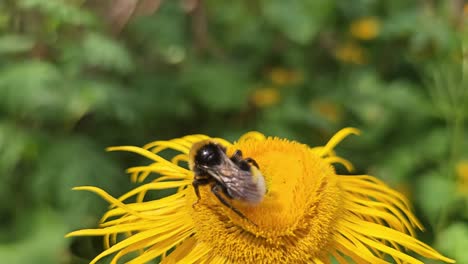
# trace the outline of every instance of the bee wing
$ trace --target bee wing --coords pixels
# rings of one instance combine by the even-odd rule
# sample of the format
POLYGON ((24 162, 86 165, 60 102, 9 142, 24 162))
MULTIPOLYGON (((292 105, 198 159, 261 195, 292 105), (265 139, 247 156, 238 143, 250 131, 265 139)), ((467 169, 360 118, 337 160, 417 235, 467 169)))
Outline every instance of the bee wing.
POLYGON ((253 203, 257 203, 261 202, 265 193, 265 185, 263 177, 259 171, 256 168, 250 171, 241 170, 241 169, 229 160, 226 160, 222 166, 217 167, 217 171, 211 174, 219 181, 223 183, 226 188, 229 195, 234 199, 242 200, 248 202, 253 203))

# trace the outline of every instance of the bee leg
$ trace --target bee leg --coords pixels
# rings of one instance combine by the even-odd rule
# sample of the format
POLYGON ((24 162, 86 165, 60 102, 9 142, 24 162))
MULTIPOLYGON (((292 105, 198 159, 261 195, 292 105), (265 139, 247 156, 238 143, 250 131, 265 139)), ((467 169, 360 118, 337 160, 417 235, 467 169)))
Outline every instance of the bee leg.
POLYGON ((241 212, 225 199, 224 198, 221 194, 220 192, 221 190, 224 194, 226 192, 224 191, 223 190, 223 186, 218 185, 220 184, 214 184, 211 190, 213 193, 218 199, 222 204, 229 208, 239 216, 244 219, 248 221, 250 223, 256 226, 258 226, 250 220, 241 212))
POLYGON ((241 169, 245 171, 250 171, 250 166, 247 160, 242 158, 242 154, 241 150, 236 150, 236 151, 230 159, 233 163, 234 163, 241 169))
POLYGON ((194 182, 193 180, 192 185, 194 189, 196 195, 198 199, 192 206, 192 207, 196 205, 199 201, 201 197, 200 198, 199 186, 206 185, 210 183, 210 179, 204 178, 200 179, 194 179, 194 182))
POLYGON ((199 187, 200 184, 199 181, 195 180, 192 183, 192 185, 196 194, 196 195, 198 199, 199 200, 200 200, 200 196, 199 187))
POLYGON ((242 151, 240 150, 236 150, 234 154, 230 157, 231 161, 232 161, 236 164, 239 164, 242 160, 242 151))
POLYGON ((250 158, 246 158, 245 161, 252 164, 253 165, 259 169, 260 169, 258 164, 254 159, 249 157, 250 158))

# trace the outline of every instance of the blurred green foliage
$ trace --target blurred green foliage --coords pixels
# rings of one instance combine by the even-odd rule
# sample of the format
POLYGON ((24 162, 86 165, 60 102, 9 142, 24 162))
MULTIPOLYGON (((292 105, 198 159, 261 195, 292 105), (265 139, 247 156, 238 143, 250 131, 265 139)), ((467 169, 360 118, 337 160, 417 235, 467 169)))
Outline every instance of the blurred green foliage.
POLYGON ((335 132, 345 126, 359 127, 363 132, 362 137, 347 139, 337 151, 355 163, 358 173, 368 173, 381 178, 413 200, 418 217, 422 219, 428 231, 419 237, 462 264, 468 262, 465 252, 468 239, 468 153, 466 125, 468 99, 466 19, 468 8, 463 1, 376 1, 278 0, 238 1, 168 1, 2 0, 0 4, 0 237, 0 259, 2 263, 86 263, 103 248, 100 239, 85 238, 63 239, 64 233, 77 228, 95 226, 107 204, 90 194, 70 191, 74 185, 96 185, 116 196, 132 188, 123 169, 142 160, 132 156, 104 153, 104 147, 112 145, 140 145, 156 139, 167 139, 193 133, 204 133, 233 140, 245 132, 253 130, 301 141, 311 145, 323 144, 335 132))

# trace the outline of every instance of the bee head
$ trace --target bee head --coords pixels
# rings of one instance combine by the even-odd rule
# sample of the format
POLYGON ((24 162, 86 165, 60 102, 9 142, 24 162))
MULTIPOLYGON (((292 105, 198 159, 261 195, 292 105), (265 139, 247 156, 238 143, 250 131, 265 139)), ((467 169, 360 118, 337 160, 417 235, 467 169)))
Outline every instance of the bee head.
POLYGON ((221 146, 212 142, 210 142, 200 147, 196 153, 194 159, 196 165, 204 167, 209 167, 221 164, 222 160, 222 154, 223 150, 221 146))

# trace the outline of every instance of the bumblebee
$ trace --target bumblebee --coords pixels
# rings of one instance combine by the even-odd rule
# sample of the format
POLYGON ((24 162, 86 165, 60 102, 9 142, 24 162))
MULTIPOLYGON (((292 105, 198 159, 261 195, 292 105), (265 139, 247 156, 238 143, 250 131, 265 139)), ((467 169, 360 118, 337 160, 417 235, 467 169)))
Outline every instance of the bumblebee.
POLYGON ((193 145, 189 153, 189 167, 194 173, 194 179, 192 183, 198 199, 200 198, 199 186, 211 185, 211 191, 223 205, 225 205, 242 218, 247 220, 252 223, 245 215, 232 205, 228 199, 239 200, 254 205, 259 203, 263 200, 266 190, 264 178, 259 169, 257 162, 251 158, 243 158, 242 153, 239 149, 229 158, 226 152, 226 148, 216 142, 209 140, 204 140, 193 145))

